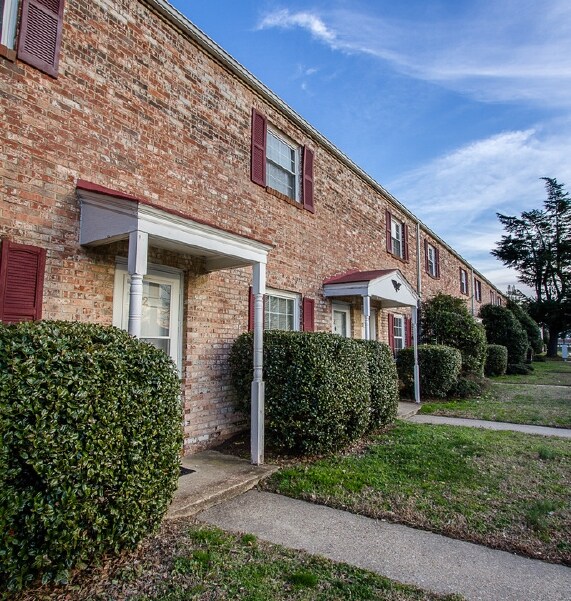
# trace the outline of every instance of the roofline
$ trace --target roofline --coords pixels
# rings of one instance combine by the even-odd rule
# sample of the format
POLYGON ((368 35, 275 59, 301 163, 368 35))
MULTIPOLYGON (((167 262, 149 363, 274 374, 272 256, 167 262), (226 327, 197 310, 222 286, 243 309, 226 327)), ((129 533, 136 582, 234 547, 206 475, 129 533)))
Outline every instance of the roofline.
POLYGON ((138 0, 148 5, 209 54, 218 62, 234 74, 244 83, 278 110, 284 114, 293 122, 367 183, 383 195, 403 213, 415 222, 453 255, 467 265, 480 278, 501 294, 506 295, 502 292, 456 251, 427 226, 379 183, 355 163, 344 153, 242 65, 220 46, 203 32, 184 15, 166 0, 138 0))

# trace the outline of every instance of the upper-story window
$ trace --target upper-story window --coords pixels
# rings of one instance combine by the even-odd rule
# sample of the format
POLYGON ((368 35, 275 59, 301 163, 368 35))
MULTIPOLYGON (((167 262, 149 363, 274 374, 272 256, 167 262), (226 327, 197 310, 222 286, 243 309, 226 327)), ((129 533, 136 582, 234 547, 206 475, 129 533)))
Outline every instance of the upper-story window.
POLYGON ((388 252, 406 261, 408 260, 408 227, 404 222, 394 216, 387 209, 386 214, 386 244, 388 252))
POLYGON ((14 49, 15 45, 15 41, 16 25, 18 9, 18 0, 0 0, 0 43, 10 49, 14 49))
POLYGON ((309 211, 314 213, 314 200, 313 196, 314 182, 313 172, 314 152, 306 146, 301 146, 273 127, 269 126, 266 117, 253 108, 252 115, 251 167, 251 178, 253 182, 265 187, 269 192, 275 191, 290 199, 309 211))
POLYGON ((293 200, 299 201, 301 190, 300 180, 301 168, 301 148, 268 128, 267 134, 266 177, 266 181, 268 186, 282 193, 293 200))
MULTIPOLYGON (((20 23, 18 37, 17 55, 19 59, 56 78, 57 76, 63 24, 64 0, 21 0, 20 23)), ((18 10, 19 0, 0 0, 0 43, 10 50, 15 50, 15 35, 17 27, 18 10)))
POLYGON ((425 239, 425 269, 428 274, 432 277, 436 278, 440 276, 439 256, 439 252, 437 248, 431 244, 425 239))
POLYGON ((474 296, 476 301, 481 302, 482 300, 482 292, 481 281, 475 278, 474 279, 474 296))
POLYGON ((460 290, 461 294, 468 295, 468 276, 467 271, 461 268, 460 269, 460 290))

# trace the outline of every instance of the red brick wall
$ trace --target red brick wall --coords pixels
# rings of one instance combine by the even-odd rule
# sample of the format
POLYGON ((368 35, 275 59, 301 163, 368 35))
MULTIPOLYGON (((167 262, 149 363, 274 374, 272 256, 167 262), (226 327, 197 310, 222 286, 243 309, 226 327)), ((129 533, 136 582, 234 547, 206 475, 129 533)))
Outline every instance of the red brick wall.
MULTIPOLYGON (((331 330, 331 303, 322 297, 322 280, 351 269, 399 268, 411 284, 416 287, 416 224, 347 166, 190 41, 136 0, 67 0, 65 7, 64 27, 58 79, 54 79, 21 62, 0 58, 0 75, 5 93, 0 96, 3 144, 0 153, 0 237, 47 248, 43 317, 111 323, 115 256, 127 256, 124 243, 92 250, 79 246, 79 207, 74 186, 79 178, 140 197, 239 234, 273 242, 267 269, 269 287, 297 292, 316 299, 316 330, 331 330), (315 215, 288 203, 250 181, 250 122, 254 105, 276 127, 300 144, 315 150, 315 215), (386 253, 385 208, 409 224, 409 262, 405 262, 386 253)), ((199 449, 244 427, 244 417, 234 412, 226 361, 231 342, 246 329, 250 269, 231 270, 205 275, 196 263, 173 254, 151 249, 149 260, 181 268, 185 276, 185 297, 183 353, 185 448, 199 449)), ((458 258, 441 247, 441 277, 437 281, 422 273, 423 293, 426 297, 441 291, 459 295, 458 258)), ((379 334, 385 332, 385 315, 379 312, 379 334)), ((489 287, 483 282, 483 300, 488 303, 489 287)), ((360 335, 360 321, 354 320, 355 335, 360 335)))

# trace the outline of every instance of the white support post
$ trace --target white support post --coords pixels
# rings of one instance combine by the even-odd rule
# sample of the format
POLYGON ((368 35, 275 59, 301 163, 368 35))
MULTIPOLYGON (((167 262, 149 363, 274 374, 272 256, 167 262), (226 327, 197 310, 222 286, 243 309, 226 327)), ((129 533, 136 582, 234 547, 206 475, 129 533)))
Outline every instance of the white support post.
POLYGON ((251 464, 260 465, 264 463, 264 420, 265 386, 263 379, 263 299, 265 291, 266 271, 266 263, 256 263, 253 267, 253 286, 252 290, 254 298, 254 341, 253 364, 253 378, 251 390, 251 464))
POLYGON ((131 279, 129 298, 129 310, 128 333, 136 337, 141 337, 142 311, 143 287, 143 278, 147 271, 148 235, 146 232, 134 231, 130 233, 129 241, 128 262, 128 269, 131 279))
POLYGON ((370 304, 370 296, 363 296, 363 307, 364 329, 364 336, 365 340, 371 340, 370 331, 370 315, 371 311, 370 304))
POLYGON ((417 306, 412 306, 412 328, 413 338, 414 360, 414 380, 415 402, 420 405, 420 374, 418 358, 418 329, 417 325, 418 319, 418 310, 417 306))

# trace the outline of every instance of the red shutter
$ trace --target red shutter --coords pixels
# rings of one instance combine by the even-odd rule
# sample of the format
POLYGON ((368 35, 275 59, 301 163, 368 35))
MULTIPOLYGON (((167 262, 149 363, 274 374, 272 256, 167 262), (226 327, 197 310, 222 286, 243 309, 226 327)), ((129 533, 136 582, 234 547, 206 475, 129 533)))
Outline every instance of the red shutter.
POLYGON ((440 278, 440 256, 439 249, 435 247, 435 273, 437 278, 440 278))
POLYGON ((405 261, 409 261, 409 244, 408 240, 409 234, 409 228, 407 224, 403 224, 403 258, 405 261))
POLYGON ((0 253, 0 321, 8 323, 41 319, 42 313, 43 287, 46 253, 45 249, 14 243, 4 239, 0 253))
POLYGON ((315 328, 314 318, 315 308, 315 300, 308 298, 303 298, 303 331, 313 332, 315 328))
POLYGON ((412 344, 412 322, 411 318, 407 317, 405 319, 405 343, 406 347, 410 347, 412 344))
POLYGON ((395 349, 394 330, 394 315, 389 313, 388 318, 388 337, 389 345, 394 354, 395 349))
POLYGON ((303 153, 303 204, 305 209, 313 213, 315 212, 314 205, 314 181, 313 174, 314 152, 306 146, 304 146, 303 153))
POLYGON ((251 151, 251 181, 262 186, 266 186, 266 150, 267 128, 267 121, 265 117, 254 108, 252 111, 252 128, 251 151))
POLYGON ((392 232, 391 223, 392 217, 390 212, 386 209, 386 246, 387 252, 392 253, 392 235, 391 230, 392 232))
POLYGON ((254 331, 254 316, 255 302, 253 291, 253 289, 250 285, 249 289, 249 293, 248 316, 248 331, 254 331))
POLYGON ((426 273, 430 273, 429 270, 429 265, 428 246, 428 242, 426 238, 424 240, 424 244, 425 264, 425 269, 426 273))
POLYGON ((18 47, 18 58, 52 76, 57 78, 63 21, 64 0, 22 0, 22 13, 18 47))

